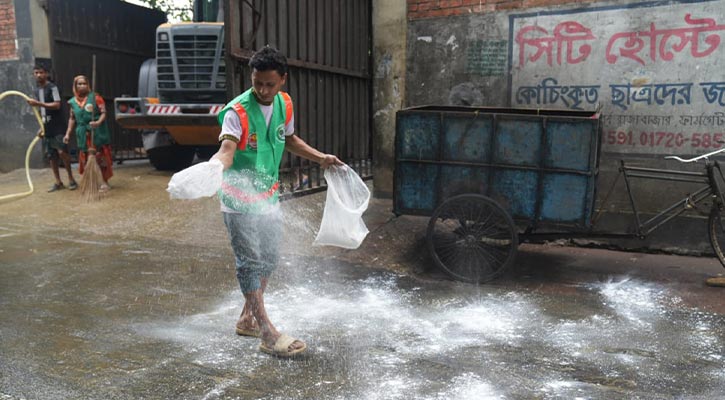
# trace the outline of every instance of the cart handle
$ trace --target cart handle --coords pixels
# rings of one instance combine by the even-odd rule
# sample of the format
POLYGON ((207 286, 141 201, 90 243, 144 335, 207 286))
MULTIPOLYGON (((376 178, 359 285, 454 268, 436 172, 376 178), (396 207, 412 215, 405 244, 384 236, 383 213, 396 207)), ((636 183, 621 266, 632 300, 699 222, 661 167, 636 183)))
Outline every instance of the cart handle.
POLYGON ((689 159, 683 159, 677 156, 666 156, 665 159, 674 159, 681 162, 685 163, 696 162, 701 159, 708 159, 708 157, 724 152, 725 152, 725 148, 724 148, 705 154, 701 155, 697 157, 689 159))

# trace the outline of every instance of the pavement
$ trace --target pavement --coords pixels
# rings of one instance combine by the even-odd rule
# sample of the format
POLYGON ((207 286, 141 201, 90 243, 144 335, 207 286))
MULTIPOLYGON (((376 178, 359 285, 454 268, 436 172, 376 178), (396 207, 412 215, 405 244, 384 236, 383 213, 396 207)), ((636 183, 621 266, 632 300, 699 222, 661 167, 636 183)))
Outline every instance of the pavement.
MULTIPOLYGON (((280 330, 306 340, 311 350, 301 360, 280 360, 257 351, 258 340, 234 335, 234 324, 243 304, 234 276, 233 259, 216 198, 191 201, 170 200, 164 190, 171 174, 154 170, 144 161, 116 166, 110 193, 97 203, 83 203, 77 191, 44 192, 52 183, 50 170, 31 170, 36 193, 0 206, 0 399, 390 399, 721 398, 725 397, 725 303, 722 288, 706 286, 705 279, 725 273, 715 258, 623 252, 558 244, 521 245, 515 265, 504 277, 483 286, 452 281, 432 265, 423 244, 427 218, 391 215, 391 200, 372 199, 364 219, 371 232, 358 250, 311 246, 324 208, 325 192, 283 202, 286 226, 280 267, 273 277, 266 298, 270 315, 280 330)), ((26 190, 24 170, 0 175, 0 196, 26 190)))

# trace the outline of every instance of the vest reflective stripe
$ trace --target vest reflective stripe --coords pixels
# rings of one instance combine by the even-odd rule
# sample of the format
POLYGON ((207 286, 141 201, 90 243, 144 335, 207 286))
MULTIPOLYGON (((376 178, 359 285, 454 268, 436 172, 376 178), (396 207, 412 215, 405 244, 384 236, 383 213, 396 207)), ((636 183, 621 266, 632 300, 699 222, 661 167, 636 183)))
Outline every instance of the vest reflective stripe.
POLYGON ((245 203, 255 203, 262 200, 266 200, 273 196, 277 191, 279 187, 279 182, 275 182, 267 191, 254 194, 250 194, 239 189, 225 182, 223 182, 221 187, 221 191, 226 195, 230 196, 239 200, 245 203))
POLYGON ((249 123, 247 114, 245 108, 239 103, 237 103, 232 106, 233 110, 237 113, 241 124, 242 129, 241 136, 238 146, 238 150, 246 150, 249 134, 249 123))
POLYGON ((285 92, 281 92, 280 90, 280 94, 282 95, 285 105, 285 116, 286 114, 285 123, 285 128, 292 118, 293 114, 293 105, 290 95, 285 92))

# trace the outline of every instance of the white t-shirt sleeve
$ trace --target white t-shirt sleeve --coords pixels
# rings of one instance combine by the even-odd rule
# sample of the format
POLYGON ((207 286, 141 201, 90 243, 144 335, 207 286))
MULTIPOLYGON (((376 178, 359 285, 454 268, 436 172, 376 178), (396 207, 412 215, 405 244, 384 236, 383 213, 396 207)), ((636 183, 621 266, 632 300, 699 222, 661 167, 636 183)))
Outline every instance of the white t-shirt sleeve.
POLYGON ((223 120, 221 132, 219 136, 219 140, 221 141, 225 135, 230 135, 236 138, 238 142, 241 138, 242 134, 242 129, 239 117, 233 109, 229 109, 225 114, 223 120))
POLYGON ((61 101, 61 97, 58 90, 57 86, 55 86, 52 88, 52 92, 53 102, 59 102, 61 101))
POLYGON ((294 112, 290 120, 285 127, 285 136, 290 136, 294 134, 294 112))

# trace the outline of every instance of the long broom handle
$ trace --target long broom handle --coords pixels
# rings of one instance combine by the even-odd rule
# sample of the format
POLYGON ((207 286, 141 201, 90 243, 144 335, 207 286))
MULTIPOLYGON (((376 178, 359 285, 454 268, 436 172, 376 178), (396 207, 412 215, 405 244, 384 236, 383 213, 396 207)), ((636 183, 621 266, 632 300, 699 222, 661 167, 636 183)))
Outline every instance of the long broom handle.
POLYGON ((92 59, 92 78, 91 76, 92 82, 92 88, 95 88, 96 80, 96 56, 97 55, 93 54, 92 59))
MULTIPOLYGON (((91 78, 92 82, 91 85, 91 89, 95 88, 96 78, 96 56, 97 55, 93 54, 92 59, 92 74, 91 78)), ((94 140, 94 129, 91 125, 91 140, 90 142, 89 153, 92 151, 94 155, 96 151, 94 140)), ((89 100, 93 102, 92 113, 92 117, 91 122, 94 122, 95 116, 95 106, 96 108, 95 98, 89 100)), ((95 92, 92 92, 94 95, 95 97, 95 92)))

